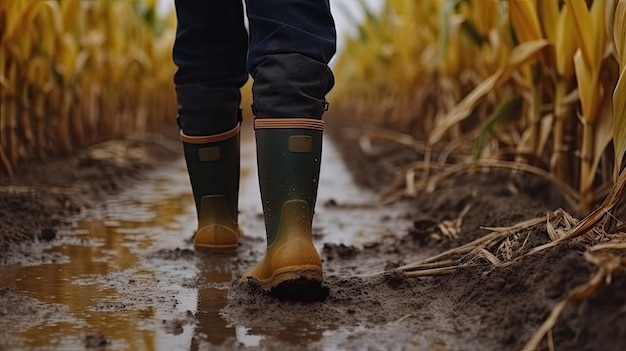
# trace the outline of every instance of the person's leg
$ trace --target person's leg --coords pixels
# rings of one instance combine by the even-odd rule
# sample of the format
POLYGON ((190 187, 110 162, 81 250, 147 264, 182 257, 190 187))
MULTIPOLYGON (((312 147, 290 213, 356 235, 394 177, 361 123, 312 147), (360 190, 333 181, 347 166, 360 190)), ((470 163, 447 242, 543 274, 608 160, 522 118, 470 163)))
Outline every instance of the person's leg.
POLYGON ((320 118, 327 107, 325 97, 334 84, 334 79, 328 63, 336 51, 336 32, 328 0, 247 0, 247 9, 250 27, 250 40, 247 67, 254 80, 253 90, 254 114, 258 118, 293 117, 320 118))
POLYGON ((267 235, 267 252, 265 258, 255 267, 244 273, 242 278, 257 278, 266 291, 286 282, 296 280, 317 283, 322 282, 322 267, 320 257, 313 244, 311 233, 312 221, 317 193, 324 123, 321 119, 327 105, 325 97, 334 84, 333 75, 327 64, 335 52, 336 34, 328 0, 247 0, 247 6, 250 29, 248 68, 254 80, 253 93, 259 178, 267 235))
POLYGON ((220 248, 235 248, 239 232, 237 224, 239 180, 239 125, 241 117, 240 108, 240 89, 247 79, 246 58, 248 37, 244 26, 243 5, 239 0, 175 0, 178 24, 173 52, 174 63, 179 67, 174 79, 178 101, 178 122, 198 216, 198 229, 194 238, 195 247, 220 248))

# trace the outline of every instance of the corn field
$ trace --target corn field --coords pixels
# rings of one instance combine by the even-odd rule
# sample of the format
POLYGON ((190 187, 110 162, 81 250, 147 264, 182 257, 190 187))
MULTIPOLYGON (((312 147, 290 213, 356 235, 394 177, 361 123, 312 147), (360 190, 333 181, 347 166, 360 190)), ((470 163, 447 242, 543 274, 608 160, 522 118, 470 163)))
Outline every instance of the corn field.
MULTIPOLYGON (((487 160, 507 161, 547 175, 560 187, 568 202, 580 213, 589 213, 609 192, 622 167, 626 145, 626 0, 387 0, 381 14, 371 13, 364 4, 367 19, 360 25, 358 34, 348 39, 345 50, 335 65, 338 83, 333 98, 340 111, 356 111, 351 114, 383 126, 409 130, 411 135, 427 139, 426 150, 437 150, 453 144, 456 151, 469 150, 467 158, 475 162, 487 160)), ((411 174, 405 183, 418 182, 411 174)))
POLYGON ((175 99, 172 80, 174 69, 171 56, 175 22, 175 17, 159 18, 156 11, 156 0, 118 0, 96 1, 70 0, 0 0, 0 171, 13 175, 20 160, 36 157, 42 158, 51 153, 65 153, 77 147, 150 129, 175 115, 175 99))

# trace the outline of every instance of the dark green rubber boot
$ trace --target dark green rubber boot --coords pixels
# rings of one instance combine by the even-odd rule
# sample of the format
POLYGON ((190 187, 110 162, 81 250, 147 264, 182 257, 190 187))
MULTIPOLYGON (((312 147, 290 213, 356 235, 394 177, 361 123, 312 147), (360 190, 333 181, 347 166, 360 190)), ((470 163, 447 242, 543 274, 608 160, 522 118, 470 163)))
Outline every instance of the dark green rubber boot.
POLYGON ((259 179, 267 237, 267 253, 263 260, 255 267, 244 273, 242 279, 257 278, 264 290, 270 290, 284 282, 293 281, 320 284, 322 280, 322 266, 320 257, 312 241, 312 221, 317 194, 320 166, 324 122, 318 119, 296 118, 278 118, 274 119, 256 119, 255 123, 259 179))
POLYGON ((205 249, 232 249, 236 248, 240 231, 237 224, 238 214, 238 202, 240 167, 239 124, 233 129, 224 133, 208 136, 187 136, 181 131, 180 135, 183 142, 184 152, 198 216, 198 228, 194 236, 194 244, 196 248, 205 249))

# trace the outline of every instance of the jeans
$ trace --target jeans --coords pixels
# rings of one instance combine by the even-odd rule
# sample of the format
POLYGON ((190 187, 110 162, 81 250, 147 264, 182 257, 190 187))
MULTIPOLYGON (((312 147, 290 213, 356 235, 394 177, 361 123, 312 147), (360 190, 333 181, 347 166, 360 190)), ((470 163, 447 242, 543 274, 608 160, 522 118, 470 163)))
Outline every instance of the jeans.
POLYGON ((254 80, 253 87, 253 112, 257 118, 298 117, 321 118, 326 106, 325 97, 335 83, 328 63, 336 51, 336 34, 328 0, 246 0, 246 7, 249 24, 249 37, 244 24, 244 8, 241 0, 175 0, 178 24, 173 52, 174 63, 179 67, 174 77, 179 103, 179 124, 187 135, 205 135, 219 133, 232 128, 237 123, 239 116, 240 95, 239 90, 245 83, 249 73, 254 80))

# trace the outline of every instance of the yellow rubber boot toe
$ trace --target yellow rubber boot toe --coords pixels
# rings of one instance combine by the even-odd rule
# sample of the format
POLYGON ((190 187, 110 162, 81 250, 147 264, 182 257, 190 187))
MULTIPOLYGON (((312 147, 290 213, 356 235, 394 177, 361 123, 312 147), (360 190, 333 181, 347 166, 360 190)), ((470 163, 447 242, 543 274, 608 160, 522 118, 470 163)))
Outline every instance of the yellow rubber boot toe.
POLYGON ((258 280, 264 290, 268 291, 284 283, 295 282, 309 284, 321 284, 323 279, 321 259, 312 241, 311 228, 311 218, 308 203, 302 200, 291 200, 284 203, 282 207, 279 229, 275 240, 267 249, 266 255, 258 265, 245 272, 242 276, 242 280, 253 278, 258 280))

